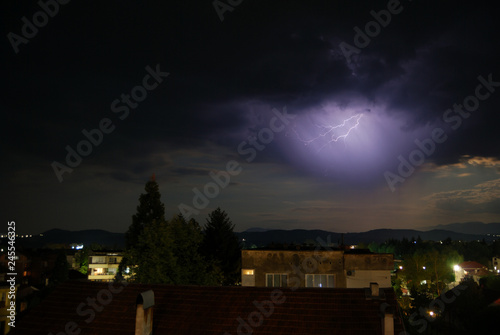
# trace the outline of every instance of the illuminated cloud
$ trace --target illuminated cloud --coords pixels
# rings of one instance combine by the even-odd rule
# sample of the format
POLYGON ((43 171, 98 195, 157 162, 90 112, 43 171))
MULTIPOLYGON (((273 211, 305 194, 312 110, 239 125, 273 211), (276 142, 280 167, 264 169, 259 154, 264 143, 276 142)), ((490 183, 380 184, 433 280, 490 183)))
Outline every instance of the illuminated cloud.
POLYGON ((500 179, 495 179, 474 186, 474 187, 466 189, 459 189, 451 191, 442 192, 438 192, 428 196, 424 197, 424 199, 431 208, 447 211, 465 212, 482 213, 480 212, 500 213, 500 207, 498 206, 500 203, 500 179))

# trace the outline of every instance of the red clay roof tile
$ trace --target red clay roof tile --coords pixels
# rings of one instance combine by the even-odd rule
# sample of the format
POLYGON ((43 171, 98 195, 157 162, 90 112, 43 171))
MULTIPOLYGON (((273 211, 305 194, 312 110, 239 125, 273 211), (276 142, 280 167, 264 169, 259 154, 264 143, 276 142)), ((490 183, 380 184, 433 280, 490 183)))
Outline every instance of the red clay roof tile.
MULTIPOLYGON (((213 287, 129 284, 117 293, 122 284, 114 284, 112 288, 116 293, 110 293, 110 288, 107 283, 83 282, 73 282, 69 281, 59 286, 38 306, 17 321, 13 334, 32 335, 64 332, 68 322, 75 322, 81 330, 81 335, 113 334, 134 334, 137 295, 150 289, 154 290, 155 300, 153 319, 153 334, 160 334, 232 334, 238 334, 238 326, 243 334, 248 333, 246 327, 252 327, 253 335, 266 334, 381 334, 381 304, 385 302, 397 310, 393 289, 381 289, 385 294, 385 300, 367 300, 365 289, 316 289, 302 288, 294 290, 282 288, 282 296, 275 297, 275 301, 285 300, 282 304, 274 303, 268 316, 263 316, 254 303, 272 300, 273 288, 241 287, 213 287), (248 326, 241 326, 239 320, 244 320, 248 326), (96 304, 94 309, 89 304, 96 304), (249 315, 255 318, 249 320, 249 315)), ((396 334, 404 330, 398 313, 395 313, 395 326, 396 334)), ((266 304, 264 314, 271 308, 266 304)))

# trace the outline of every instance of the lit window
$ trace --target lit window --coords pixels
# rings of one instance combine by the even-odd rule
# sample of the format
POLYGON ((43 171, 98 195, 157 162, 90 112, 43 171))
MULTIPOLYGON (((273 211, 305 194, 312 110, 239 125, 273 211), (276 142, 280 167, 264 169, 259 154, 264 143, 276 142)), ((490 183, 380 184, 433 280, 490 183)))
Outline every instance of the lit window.
POLYGON ((266 274, 266 286, 269 287, 286 287, 287 285, 287 274, 266 274))
POLYGON ((306 287, 330 288, 334 288, 334 275, 332 274, 306 274, 306 287))
POLYGON ((244 269, 243 271, 242 269, 243 275, 254 275, 254 270, 252 269, 244 269))

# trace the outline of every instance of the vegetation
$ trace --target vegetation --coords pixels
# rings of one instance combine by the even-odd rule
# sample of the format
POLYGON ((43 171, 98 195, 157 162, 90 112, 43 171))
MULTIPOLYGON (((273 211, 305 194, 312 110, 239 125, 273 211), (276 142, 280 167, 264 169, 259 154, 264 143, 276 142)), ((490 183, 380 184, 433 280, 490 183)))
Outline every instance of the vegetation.
POLYGON ((500 297, 500 277, 493 275, 481 279, 481 286, 471 280, 464 281, 454 288, 455 282, 453 266, 467 260, 473 260, 488 266, 492 257, 500 255, 500 240, 489 244, 484 241, 465 242, 448 239, 436 242, 413 239, 389 240, 382 244, 372 243, 365 245, 361 244, 359 247, 369 248, 372 252, 385 252, 394 253, 396 259, 403 260, 396 268, 396 275, 393 279, 393 285, 401 310, 406 327, 406 331, 410 334, 450 334, 490 333, 495 320, 500 318, 500 307, 492 307, 488 305, 500 297))
POLYGON ((58 254, 56 259, 55 262, 54 269, 52 275, 52 283, 56 285, 65 281, 68 280, 69 274, 69 265, 67 261, 66 254, 61 250, 58 254))
POLYGON ((153 222, 160 222, 165 221, 165 209, 164 205, 161 201, 161 195, 159 191, 159 187, 153 177, 146 183, 145 188, 146 193, 139 196, 139 204, 137 207, 137 213, 132 218, 132 223, 125 235, 126 248, 129 249, 137 246, 139 237, 146 226, 153 224, 153 222))
POLYGON ((202 248, 205 257, 208 262, 213 262, 214 265, 219 268, 223 276, 222 281, 222 285, 233 285, 240 281, 241 259, 241 251, 237 236, 233 232, 234 226, 225 211, 218 208, 210 213, 204 228, 204 238, 202 248))
POLYGON ((132 217, 132 223, 126 235, 127 242, 123 260, 119 268, 117 279, 127 278, 127 280, 144 283, 162 283, 182 285, 233 285, 239 280, 240 258, 240 250, 237 239, 233 232, 234 227, 226 213, 219 208, 210 214, 204 232, 198 222, 193 219, 186 221, 182 215, 173 216, 169 221, 164 219, 164 206, 160 199, 159 187, 153 179, 146 184, 146 194, 141 194, 136 214, 132 217))

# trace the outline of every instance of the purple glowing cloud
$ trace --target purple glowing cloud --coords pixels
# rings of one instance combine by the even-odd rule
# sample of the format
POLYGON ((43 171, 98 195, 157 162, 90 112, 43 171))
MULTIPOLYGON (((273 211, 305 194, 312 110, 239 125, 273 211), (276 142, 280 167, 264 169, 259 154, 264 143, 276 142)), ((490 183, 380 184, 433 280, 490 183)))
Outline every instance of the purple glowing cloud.
POLYGON ((298 139, 302 141, 306 145, 310 144, 316 141, 326 142, 319 150, 323 149, 324 147, 333 142, 336 142, 340 140, 345 140, 352 130, 356 128, 359 124, 359 121, 364 114, 360 113, 352 116, 346 119, 342 123, 335 125, 316 125, 319 131, 319 135, 308 140, 302 139, 299 133, 294 129, 298 139))
POLYGON ((388 114, 383 104, 368 103, 354 100, 347 104, 329 103, 321 108, 312 108, 299 114, 287 134, 287 143, 283 143, 282 150, 296 166, 323 176, 332 176, 345 180, 352 180, 363 181, 376 179, 382 181, 383 170, 394 168, 397 156, 408 151, 415 138, 420 136, 425 132, 425 128, 410 130, 403 130, 406 122, 404 117, 398 117, 388 114))

